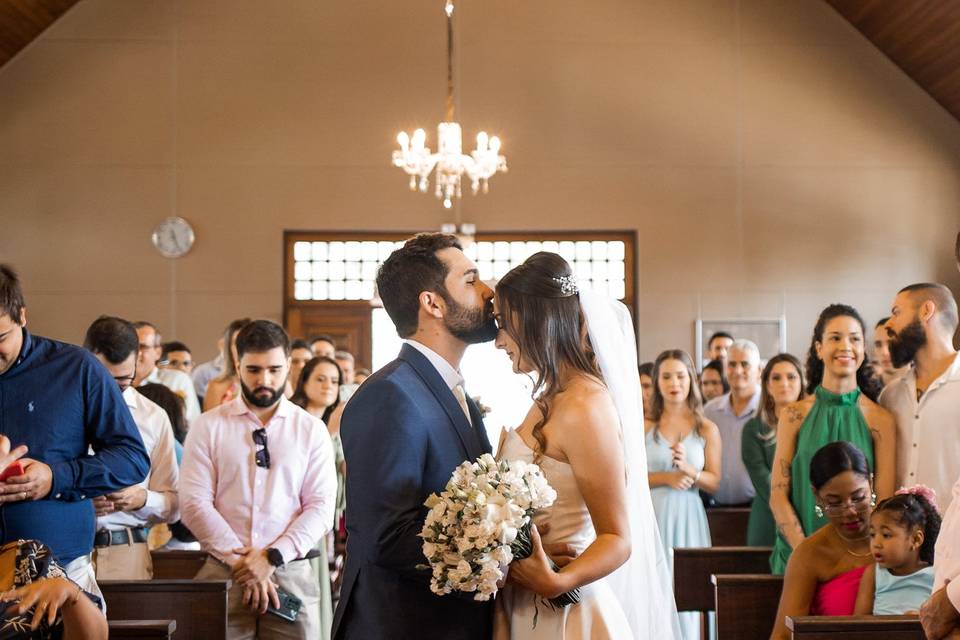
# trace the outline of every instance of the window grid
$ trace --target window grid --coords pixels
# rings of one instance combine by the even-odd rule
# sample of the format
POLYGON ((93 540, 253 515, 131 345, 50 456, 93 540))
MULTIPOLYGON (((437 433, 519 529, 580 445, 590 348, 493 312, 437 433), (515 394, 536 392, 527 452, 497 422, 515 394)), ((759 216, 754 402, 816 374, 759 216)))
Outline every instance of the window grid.
MULTIPOLYGON (((402 245, 403 241, 373 240, 332 240, 328 241, 294 241, 293 246, 293 296, 296 301, 357 300, 372 300, 375 296, 375 279, 378 268, 391 252, 402 245)), ((466 248, 465 254, 477 263, 481 279, 488 281, 498 279, 538 251, 556 252, 569 262, 580 285, 622 300, 626 297, 626 243, 621 240, 579 240, 572 239, 539 241, 527 240, 477 240, 466 248)))

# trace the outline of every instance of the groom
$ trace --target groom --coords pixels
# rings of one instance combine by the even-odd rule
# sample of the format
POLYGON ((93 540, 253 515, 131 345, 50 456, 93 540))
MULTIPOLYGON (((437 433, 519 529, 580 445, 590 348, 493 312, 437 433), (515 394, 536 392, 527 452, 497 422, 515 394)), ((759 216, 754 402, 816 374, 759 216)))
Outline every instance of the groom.
POLYGON ((377 277, 378 291, 387 312, 405 343, 397 359, 370 376, 346 405, 340 426, 347 471, 346 490, 347 553, 344 581, 333 624, 334 640, 357 640, 442 638, 446 640, 486 640, 492 636, 492 603, 475 602, 469 594, 438 596, 429 590, 430 571, 415 568, 426 563, 419 536, 427 511, 423 504, 429 493, 442 491, 456 466, 492 450, 477 406, 464 392, 459 366, 467 345, 493 340, 497 331, 492 312, 493 291, 480 280, 478 271, 454 236, 434 233, 412 237, 383 263, 377 277))

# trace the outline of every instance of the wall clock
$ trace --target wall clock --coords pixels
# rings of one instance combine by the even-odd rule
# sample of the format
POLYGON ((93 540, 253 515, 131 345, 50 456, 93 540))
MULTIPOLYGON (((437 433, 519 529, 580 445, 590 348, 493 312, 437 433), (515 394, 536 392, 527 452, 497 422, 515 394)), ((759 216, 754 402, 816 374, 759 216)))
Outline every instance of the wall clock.
POLYGON ((190 251, 195 241, 195 235, 192 227, 188 221, 181 217, 169 216, 159 223, 152 232, 151 239, 154 246, 161 255, 168 258, 179 258, 190 251))

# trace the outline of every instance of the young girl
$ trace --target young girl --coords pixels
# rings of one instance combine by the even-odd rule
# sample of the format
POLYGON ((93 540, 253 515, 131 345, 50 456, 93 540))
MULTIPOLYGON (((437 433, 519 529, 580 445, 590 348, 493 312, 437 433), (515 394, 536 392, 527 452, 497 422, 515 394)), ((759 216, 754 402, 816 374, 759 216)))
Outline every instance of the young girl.
POLYGON ((892 497, 881 502, 873 511, 870 529, 871 547, 876 562, 865 571, 860 585, 854 615, 896 615, 918 612, 922 604, 931 595, 934 579, 934 548, 942 519, 938 511, 933 490, 920 484, 908 489, 902 488, 892 497))

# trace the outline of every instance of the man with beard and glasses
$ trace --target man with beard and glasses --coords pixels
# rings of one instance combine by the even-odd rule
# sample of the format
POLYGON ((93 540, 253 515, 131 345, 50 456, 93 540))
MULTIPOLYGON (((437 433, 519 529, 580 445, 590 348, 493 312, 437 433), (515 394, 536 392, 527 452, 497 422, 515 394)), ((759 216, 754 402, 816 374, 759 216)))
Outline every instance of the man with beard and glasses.
POLYGON ((424 563, 420 534, 427 512, 424 501, 433 492, 442 492, 454 469, 465 461, 492 452, 478 407, 464 390, 464 380, 458 368, 469 344, 492 341, 497 333, 492 311, 493 291, 481 281, 476 265, 465 255, 455 236, 434 233, 417 235, 391 254, 381 267, 376 282, 385 309, 405 342, 397 359, 379 370, 366 380, 344 409, 340 430, 346 461, 347 554, 341 596, 333 622, 333 637, 341 640, 434 637, 449 640, 488 640, 492 635, 492 603, 452 595, 441 598, 430 592, 430 572, 416 568, 424 563))
POLYGON ((233 579, 228 598, 228 638, 320 638, 318 579, 308 561, 320 539, 332 528, 337 490, 332 444, 322 422, 283 397, 290 364, 290 342, 284 330, 272 321, 253 321, 238 333, 236 343, 241 396, 201 415, 190 427, 185 443, 180 488, 182 520, 210 556, 195 578, 200 579, 233 579), (279 607, 279 589, 297 598, 303 603, 294 623, 267 612, 268 606, 279 607))
POLYGON ((887 386, 880 397, 880 404, 895 414, 898 428, 897 486, 927 485, 935 490, 941 507, 947 508, 951 500, 951 487, 960 475, 960 358, 953 346, 953 337, 958 325, 958 308, 951 291, 942 284, 923 283, 907 286, 898 293, 893 303, 891 316, 885 326, 890 339, 889 346, 893 367, 908 367, 904 375, 887 386))

